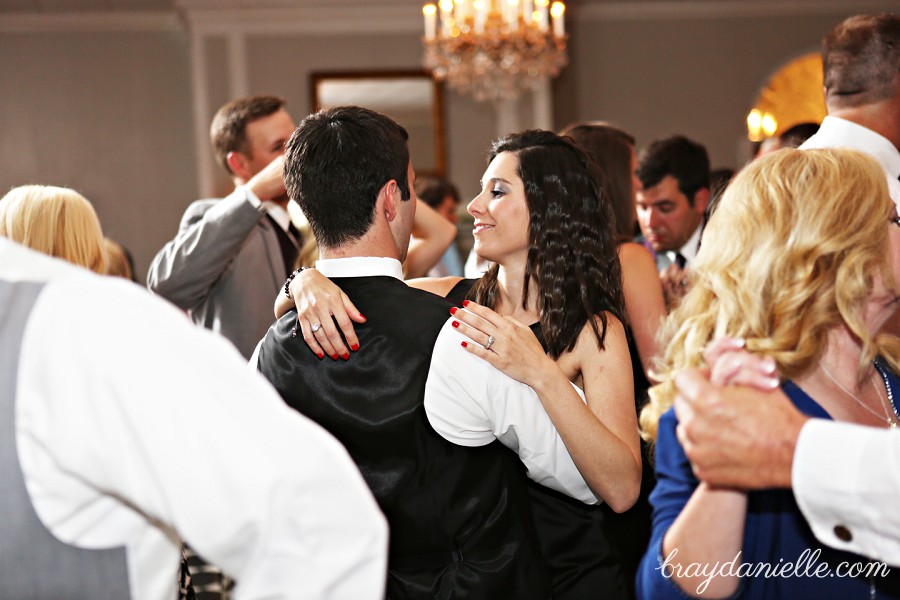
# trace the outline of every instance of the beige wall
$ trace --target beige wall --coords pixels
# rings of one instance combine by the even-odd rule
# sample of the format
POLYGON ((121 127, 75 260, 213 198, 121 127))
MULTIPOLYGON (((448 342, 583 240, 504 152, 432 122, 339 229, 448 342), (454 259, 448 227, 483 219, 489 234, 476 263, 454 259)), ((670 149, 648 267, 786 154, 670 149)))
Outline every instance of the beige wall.
POLYGON ((704 18, 579 20, 571 25, 573 60, 556 84, 556 117, 559 124, 581 119, 602 119, 612 121, 635 136, 640 147, 656 139, 678 133, 686 135, 706 145, 714 166, 739 166, 748 156, 750 149, 746 137, 745 119, 762 84, 782 62, 806 52, 819 49, 822 36, 845 17, 856 13, 853 2, 845 2, 847 8, 819 15, 781 15, 769 17, 725 17, 712 14, 704 18))
POLYGON ((188 64, 186 60, 186 36, 178 33, 0 33, 0 191, 31 182, 73 187, 93 201, 105 232, 131 249, 142 277, 154 252, 174 232, 181 209, 196 193, 188 64))
MULTIPOLYGON (((0 19, 0 145, 0 189, 33 182, 72 186, 94 201, 106 232, 133 250, 141 277, 155 251, 175 233, 181 212, 200 190, 195 144, 198 137, 195 114, 189 27, 173 15, 178 27, 164 26, 155 31, 83 32, 60 29, 19 32, 8 15, 0 19)), ((580 3, 570 8, 568 30, 572 34, 570 64, 554 85, 555 127, 582 119, 607 119, 633 133, 641 146, 663 136, 681 132, 707 145, 715 166, 738 166, 749 150, 744 138, 744 117, 765 77, 784 60, 817 46, 822 35, 845 16, 861 10, 896 7, 896 1, 859 0, 810 2, 794 14, 777 4, 752 1, 750 14, 702 8, 741 5, 737 2, 580 3), (681 5, 698 13, 690 18, 672 18, 681 5), (767 5, 781 12, 768 16, 758 14, 767 5), (657 15, 645 7, 664 7, 657 15)), ((304 29, 300 32, 255 30, 245 36, 248 92, 284 94, 297 120, 309 111, 309 75, 315 71, 419 68, 421 56, 417 15, 379 34, 304 29)), ((448 91, 445 106, 449 174, 467 199, 477 192, 486 150, 497 129, 493 109, 448 91)), ((233 72, 224 35, 206 37, 203 48, 207 78, 202 82, 208 115, 229 98, 233 72)), ((410 2, 412 12, 418 14, 418 3, 410 2)))

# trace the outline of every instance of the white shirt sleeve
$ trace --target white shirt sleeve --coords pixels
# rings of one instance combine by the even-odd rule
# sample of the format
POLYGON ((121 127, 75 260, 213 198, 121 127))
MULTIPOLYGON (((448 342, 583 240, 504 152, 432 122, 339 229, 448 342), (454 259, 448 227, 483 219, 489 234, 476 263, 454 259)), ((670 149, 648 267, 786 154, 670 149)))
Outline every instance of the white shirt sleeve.
POLYGON ((48 284, 30 316, 22 346, 17 399, 17 438, 26 484, 40 518, 56 536, 81 548, 126 544, 135 598, 164 598, 175 590, 176 542, 183 538, 200 554, 237 579, 236 598, 382 598, 386 577, 387 525, 358 470, 340 444, 319 427, 286 405, 262 377, 249 371, 244 360, 228 342, 194 326, 177 310, 130 283, 77 277, 48 284))
POLYGON ((900 496, 900 432, 818 419, 812 419, 802 428, 797 444, 792 469, 792 484, 799 507, 819 540, 830 546, 864 555, 896 566, 900 565, 900 512, 897 507, 900 496))
MULTIPOLYGON (((451 326, 452 317, 445 324, 436 341, 426 385, 425 408, 432 427, 449 442, 465 446, 482 446, 497 440, 517 453, 527 468, 529 478, 540 484, 556 490, 588 504, 596 504, 600 501, 587 486, 535 391, 528 386, 509 377, 461 347, 461 342, 468 339, 451 326)), ((574 386, 582 397, 581 390, 574 386)))

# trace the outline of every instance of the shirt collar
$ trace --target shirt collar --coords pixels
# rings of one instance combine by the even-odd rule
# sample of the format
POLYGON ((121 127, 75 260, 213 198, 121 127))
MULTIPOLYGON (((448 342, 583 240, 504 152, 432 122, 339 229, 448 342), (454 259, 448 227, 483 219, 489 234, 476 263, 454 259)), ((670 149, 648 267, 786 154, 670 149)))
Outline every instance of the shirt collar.
POLYGON ((291 220, 287 211, 280 205, 270 201, 265 201, 261 203, 265 208, 267 212, 272 218, 284 231, 288 231, 291 220))
POLYGON ((677 251, 667 251, 667 255, 671 262, 675 264, 675 258, 678 252, 685 258, 685 263, 688 264, 692 262, 696 256, 699 244, 700 236, 702 228, 702 222, 695 229, 693 233, 686 243, 677 251))
POLYGON ((356 277, 387 276, 403 281, 402 264, 396 259, 384 257, 349 257, 334 259, 321 259, 316 262, 316 268, 323 275, 330 278, 337 277, 356 277))
POLYGON ((893 178, 900 176, 900 151, 885 137, 863 126, 848 120, 833 116, 826 116, 820 128, 822 135, 817 134, 810 138, 809 142, 802 145, 800 149, 822 147, 820 143, 830 146, 845 146, 860 150, 874 157, 893 178))

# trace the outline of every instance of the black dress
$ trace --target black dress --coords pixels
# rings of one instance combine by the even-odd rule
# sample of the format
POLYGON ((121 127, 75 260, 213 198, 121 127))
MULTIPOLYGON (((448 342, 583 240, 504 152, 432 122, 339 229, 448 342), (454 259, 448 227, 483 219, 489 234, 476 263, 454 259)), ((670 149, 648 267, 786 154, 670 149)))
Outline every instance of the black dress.
MULTIPOLYGON (((541 550, 548 565, 552 582, 554 600, 618 600, 632 597, 632 581, 627 581, 622 566, 622 558, 607 529, 608 516, 615 514, 605 505, 588 505, 528 480, 528 491, 541 550)), ((445 297, 458 306, 464 301, 477 279, 463 279, 445 297)), ((544 346, 539 322, 530 327, 544 346)))

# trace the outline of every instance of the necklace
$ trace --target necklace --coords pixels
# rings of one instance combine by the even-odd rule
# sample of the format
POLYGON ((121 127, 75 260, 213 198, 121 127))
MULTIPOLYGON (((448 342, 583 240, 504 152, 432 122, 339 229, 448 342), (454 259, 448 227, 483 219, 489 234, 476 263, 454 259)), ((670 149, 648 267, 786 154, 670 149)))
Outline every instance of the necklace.
MULTIPOLYGON (((834 376, 827 370, 820 360, 818 364, 821 369, 828 379, 846 395, 871 414, 880 420, 884 420, 891 429, 897 429, 897 424, 891 416, 892 412, 896 418, 896 411, 889 411, 878 388, 874 383, 870 376, 869 381, 875 390, 877 395, 882 402, 883 413, 880 414, 864 403, 834 378, 834 376)), ((884 374, 875 362, 876 369, 883 378, 888 394, 891 399, 891 404, 893 407, 893 395, 891 390, 885 372, 884 374)))
POLYGON ((873 384, 881 400, 886 413, 894 417, 890 424, 891 429, 897 429, 898 426, 896 420, 898 416, 894 403, 892 390, 886 370, 875 361, 873 365, 881 377, 883 381, 887 396, 886 400, 877 385, 873 384))

